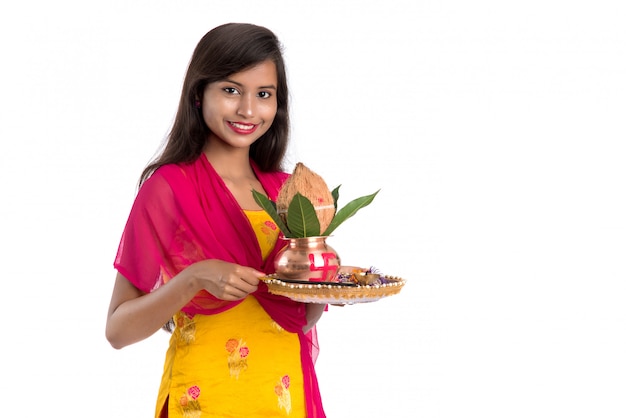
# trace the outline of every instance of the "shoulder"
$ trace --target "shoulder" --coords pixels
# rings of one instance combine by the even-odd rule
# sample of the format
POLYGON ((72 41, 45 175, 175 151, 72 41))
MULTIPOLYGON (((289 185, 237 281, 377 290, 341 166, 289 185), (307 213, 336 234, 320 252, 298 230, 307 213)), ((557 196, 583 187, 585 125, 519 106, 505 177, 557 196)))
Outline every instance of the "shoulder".
POLYGON ((290 173, 279 171, 278 172, 274 172, 274 174, 279 182, 282 184, 283 183, 290 177, 290 173))
POLYGON ((158 168, 144 181, 139 189, 137 198, 141 200, 150 200, 155 204, 162 204, 166 201, 170 201, 174 199, 175 191, 184 188, 184 184, 188 181, 189 176, 184 165, 178 164, 167 164, 158 168))
POLYGON ((276 199, 278 192, 289 176, 290 175, 286 173, 281 171, 274 171, 268 172, 256 171, 257 177, 261 183, 268 194, 269 199, 276 199))
POLYGON ((192 173, 196 170, 197 160, 189 163, 176 163, 166 164, 157 168, 154 172, 146 181, 143 185, 153 184, 158 186, 156 187, 162 187, 167 183, 171 188, 175 189, 179 187, 184 183, 188 183, 192 177, 192 173))

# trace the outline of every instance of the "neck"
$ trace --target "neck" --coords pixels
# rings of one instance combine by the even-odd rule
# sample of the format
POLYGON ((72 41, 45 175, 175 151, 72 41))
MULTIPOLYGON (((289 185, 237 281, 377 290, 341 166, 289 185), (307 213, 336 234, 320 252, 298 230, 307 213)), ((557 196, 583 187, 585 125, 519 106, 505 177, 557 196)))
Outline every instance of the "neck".
POLYGON ((222 178, 234 181, 248 179, 256 177, 252 168, 247 148, 245 149, 237 149, 227 153, 223 152, 218 152, 205 150, 205 155, 207 159, 211 164, 215 170, 222 178))

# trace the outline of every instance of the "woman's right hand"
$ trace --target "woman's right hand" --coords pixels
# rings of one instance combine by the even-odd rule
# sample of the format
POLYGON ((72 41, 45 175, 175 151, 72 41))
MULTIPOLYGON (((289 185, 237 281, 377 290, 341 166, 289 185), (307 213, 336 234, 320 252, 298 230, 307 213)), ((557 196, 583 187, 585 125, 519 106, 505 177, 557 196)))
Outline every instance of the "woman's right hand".
POLYGON ((265 274, 252 268, 219 260, 204 260, 191 265, 166 283, 146 295, 118 272, 109 306, 106 328, 106 337, 114 348, 121 348, 144 339, 155 333, 177 312, 184 306, 201 290, 206 290, 217 298, 230 301, 243 299, 258 288, 259 280, 265 274))
POLYGON ((185 273, 190 274, 194 277, 200 287, 219 299, 231 301, 242 299, 257 290, 260 278, 266 275, 265 274, 253 268, 240 265, 220 260, 213 259, 197 262, 186 269, 185 273))

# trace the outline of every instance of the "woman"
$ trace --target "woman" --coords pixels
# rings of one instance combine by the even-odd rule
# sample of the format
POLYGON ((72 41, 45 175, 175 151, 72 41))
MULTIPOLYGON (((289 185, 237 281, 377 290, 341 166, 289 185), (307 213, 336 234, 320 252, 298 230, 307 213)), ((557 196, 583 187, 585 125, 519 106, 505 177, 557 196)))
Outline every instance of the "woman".
POLYGON ((264 417, 273 416, 324 417, 314 366, 315 326, 324 309, 323 305, 301 303, 270 294, 260 278, 272 272, 274 255, 283 245, 276 226, 253 198, 252 188, 275 201, 279 189, 287 177, 282 165, 288 142, 289 126, 287 81, 280 43, 272 32, 256 25, 231 23, 220 26, 208 32, 196 46, 186 74, 176 118, 163 151, 141 174, 140 187, 123 233, 114 265, 117 273, 106 324, 106 336, 112 346, 118 349, 145 339, 167 324, 172 334, 157 402, 156 417, 264 417))

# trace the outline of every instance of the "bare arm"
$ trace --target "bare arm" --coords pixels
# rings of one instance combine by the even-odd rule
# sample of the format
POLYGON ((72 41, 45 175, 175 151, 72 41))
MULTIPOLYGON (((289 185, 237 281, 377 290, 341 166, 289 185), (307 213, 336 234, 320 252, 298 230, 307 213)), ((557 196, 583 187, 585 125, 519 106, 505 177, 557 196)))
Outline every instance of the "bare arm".
POLYGON ((161 287, 150 293, 144 294, 119 273, 117 274, 108 312, 106 327, 106 338, 114 348, 119 349, 147 338, 160 329, 168 320, 194 297, 198 291, 204 289, 213 295, 224 300, 240 300, 257 289, 259 280, 264 274, 252 268, 217 260, 204 260, 188 267, 161 287))
POLYGON ((303 327, 303 331, 305 334, 311 329, 312 329, 321 317, 327 305, 323 304, 309 303, 306 306, 306 312, 307 324, 303 327))

